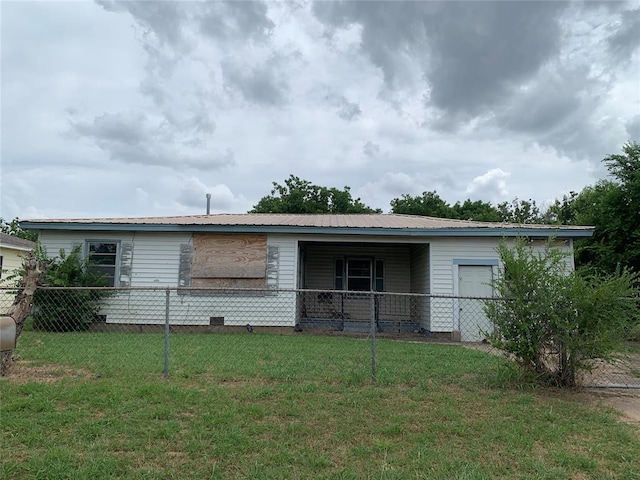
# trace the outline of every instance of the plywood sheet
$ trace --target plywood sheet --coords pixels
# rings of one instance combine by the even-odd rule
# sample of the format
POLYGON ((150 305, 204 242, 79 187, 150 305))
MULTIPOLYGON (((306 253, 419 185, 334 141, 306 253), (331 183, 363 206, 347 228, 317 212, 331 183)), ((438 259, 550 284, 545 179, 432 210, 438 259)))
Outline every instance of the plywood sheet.
POLYGON ((201 288, 222 289, 265 289, 265 283, 264 279, 250 278, 194 278, 192 282, 192 287, 197 289, 201 288))
POLYGON ((267 253, 267 235, 251 234, 193 234, 193 249, 192 278, 221 279, 264 279, 266 275, 267 253))

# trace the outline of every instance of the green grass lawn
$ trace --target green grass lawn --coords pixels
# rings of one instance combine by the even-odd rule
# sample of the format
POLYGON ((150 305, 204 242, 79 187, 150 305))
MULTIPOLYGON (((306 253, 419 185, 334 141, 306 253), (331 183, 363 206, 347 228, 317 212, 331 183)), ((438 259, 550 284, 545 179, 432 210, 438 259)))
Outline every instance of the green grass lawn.
POLYGON ((377 345, 377 383, 370 381, 370 343, 365 340, 334 337, 212 334, 171 336, 170 377, 163 379, 163 336, 151 334, 53 334, 26 332, 20 340, 19 359, 13 375, 0 380, 1 478, 74 479, 117 478, 151 479, 170 478, 263 478, 400 479, 423 478, 479 479, 505 478, 570 479, 640 478, 640 435, 635 427, 620 423, 612 410, 579 402, 575 393, 541 389, 522 384, 505 360, 463 347, 380 340, 377 345))

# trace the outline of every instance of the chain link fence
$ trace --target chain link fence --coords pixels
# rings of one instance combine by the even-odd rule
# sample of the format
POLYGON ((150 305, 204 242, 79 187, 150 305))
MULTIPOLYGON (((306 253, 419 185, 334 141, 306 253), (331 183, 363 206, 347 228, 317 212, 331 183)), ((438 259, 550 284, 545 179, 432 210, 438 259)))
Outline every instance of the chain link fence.
MULTIPOLYGON (((398 371, 391 357, 398 355, 398 343, 409 352, 438 348, 437 354, 446 355, 453 349, 467 348, 474 350, 474 360, 489 369, 491 362, 505 356, 501 351, 491 346, 485 337, 494 330, 485 313, 485 302, 501 300, 391 293, 314 290, 273 290, 146 288, 42 288, 37 291, 34 309, 19 340, 16 355, 27 362, 80 366, 100 375, 145 375, 186 376, 204 374, 220 379, 231 379, 240 375, 292 379, 346 377, 359 379, 389 375, 427 375, 417 364, 412 372, 398 371)), ((594 362, 593 371, 581 378, 581 383, 586 386, 640 388, 640 346, 622 345, 614 362, 594 362)), ((15 290, 0 288, 0 312, 7 312, 12 302, 15 290)))

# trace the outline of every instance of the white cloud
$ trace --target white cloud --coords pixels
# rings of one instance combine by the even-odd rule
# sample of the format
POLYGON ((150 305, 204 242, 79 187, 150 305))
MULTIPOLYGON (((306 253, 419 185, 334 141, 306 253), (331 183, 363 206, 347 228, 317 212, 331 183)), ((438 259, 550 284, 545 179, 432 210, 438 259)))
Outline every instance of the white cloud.
POLYGON ((510 173, 506 172, 499 168, 494 168, 481 175, 474 178, 468 186, 466 190, 467 193, 475 198, 479 198, 485 200, 494 200, 509 195, 509 192, 506 181, 511 175, 510 173))
POLYGON ((616 152, 638 129, 637 61, 640 57, 637 10, 630 4, 593 7, 586 3, 380 2, 101 2, 5 2, 2 6, 2 130, 0 216, 119 216, 203 213, 209 191, 215 211, 244 212, 292 173, 319 185, 348 187, 367 204, 388 210, 391 198, 435 189, 449 203, 467 198, 500 201, 517 197, 546 201, 595 181, 606 173, 600 161, 605 154, 616 152))

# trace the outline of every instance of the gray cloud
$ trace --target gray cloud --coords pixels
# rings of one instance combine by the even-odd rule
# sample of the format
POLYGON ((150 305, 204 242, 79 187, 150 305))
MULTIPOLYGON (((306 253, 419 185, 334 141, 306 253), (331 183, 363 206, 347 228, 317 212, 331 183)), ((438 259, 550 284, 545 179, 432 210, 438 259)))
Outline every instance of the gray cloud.
POLYGON ((504 95, 510 93, 513 87, 538 71, 545 61, 558 52, 561 29, 557 20, 565 5, 554 2, 481 2, 473 3, 451 2, 436 15, 430 17, 429 36, 434 56, 428 73, 432 89, 429 100, 437 107, 454 112, 463 112, 476 115, 482 107, 494 105, 501 102, 504 95))
POLYGON ((626 131, 629 137, 629 141, 635 141, 640 142, 640 115, 636 115, 636 116, 625 123, 626 131))
POLYGON ((222 2, 217 1, 204 3, 200 12, 198 21, 201 32, 217 40, 239 40, 244 41, 248 39, 257 40, 263 40, 269 36, 275 25, 267 15, 268 11, 266 2, 258 1, 228 1, 222 2))
POLYGON ((172 128, 165 122, 155 122, 146 115, 139 112, 121 112, 114 114, 105 114, 95 117, 93 121, 79 120, 75 118, 70 118, 71 132, 82 138, 88 139, 101 149, 108 153, 111 159, 131 164, 152 165, 174 168, 187 167, 201 169, 210 168, 217 169, 234 163, 233 153, 229 150, 210 149, 186 137, 179 131, 172 128))
POLYGON ((348 27, 354 24, 362 25, 362 49, 369 57, 374 64, 381 68, 386 85, 391 88, 398 83, 403 83, 403 78, 400 74, 403 70, 403 64, 406 59, 402 54, 405 49, 411 50, 415 44, 424 42, 425 36, 424 28, 419 20, 432 10, 433 4, 429 2, 409 2, 343 1, 333 2, 315 1, 313 5, 313 11, 317 18, 327 26, 329 37, 334 33, 336 29, 348 27))
POLYGON ((355 23, 362 25, 362 49, 383 71, 387 88, 393 88, 405 60, 421 63, 430 88, 429 104, 452 114, 477 115, 483 107, 500 103, 505 95, 526 78, 536 73, 546 60, 558 52, 561 31, 558 19, 567 4, 554 2, 319 2, 314 4, 314 11, 319 19, 332 29, 345 27, 355 23))
POLYGON ((626 11, 622 14, 619 28, 607 39, 608 43, 609 49, 616 59, 623 60, 629 60, 631 56, 640 45, 640 8, 626 11))
POLYGON ((291 172, 321 185, 345 184, 367 203, 386 209, 392 196, 435 189, 447 201, 463 200, 470 192, 509 201, 497 175, 482 174, 496 168, 509 173, 509 195, 546 200, 580 188, 603 175, 599 160, 639 133, 636 47, 637 7, 630 2, 583 3, 515 2, 308 2, 126 2, 103 0, 99 5, 89 2, 6 2, 2 7, 2 186, 0 206, 4 217, 33 212, 53 216, 184 214, 203 211, 206 189, 214 195, 214 209, 244 212, 268 192, 270 181, 283 181, 291 172), (78 198, 113 198, 109 203, 76 202, 78 198))
POLYGON ((176 44, 182 40, 182 22, 186 19, 186 14, 183 8, 188 3, 169 1, 140 1, 96 0, 105 10, 113 12, 128 12, 138 23, 144 27, 147 33, 153 32, 161 42, 165 43, 176 44))
POLYGON ((352 102, 345 96, 334 91, 329 86, 325 86, 319 89, 318 90, 320 101, 326 102, 330 106, 336 109, 336 114, 344 120, 350 122, 355 120, 361 116, 362 112, 358 103, 352 102))
POLYGON ((527 132, 539 134, 551 131, 562 123, 575 112, 580 109, 582 102, 580 94, 585 85, 583 80, 589 75, 589 71, 581 68, 575 71, 564 71, 560 68, 556 70, 546 72, 524 90, 513 96, 502 112, 498 113, 497 119, 503 128, 519 132, 527 132))
POLYGON ((368 157, 373 158, 379 155, 381 151, 380 146, 370 141, 367 141, 363 147, 363 153, 368 157))
POLYGON ((358 104, 350 102, 344 97, 341 97, 341 103, 338 109, 338 116, 344 120, 348 121, 352 121, 359 117, 362 113, 360 108, 358 104))
POLYGON ((225 86, 230 90, 239 92, 245 100, 262 106, 278 106, 286 103, 289 88, 282 71, 282 57, 272 57, 265 62, 252 67, 228 60, 222 63, 222 68, 225 86))

